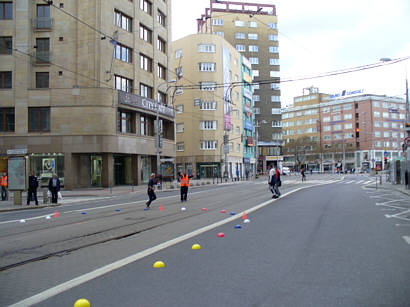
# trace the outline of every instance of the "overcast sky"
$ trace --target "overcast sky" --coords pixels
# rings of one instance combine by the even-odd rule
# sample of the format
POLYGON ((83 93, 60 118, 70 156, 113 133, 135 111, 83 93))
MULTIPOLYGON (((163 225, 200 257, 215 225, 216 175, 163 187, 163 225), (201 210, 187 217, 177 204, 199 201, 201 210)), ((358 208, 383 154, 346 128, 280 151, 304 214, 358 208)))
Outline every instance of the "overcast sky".
MULTIPOLYGON (((280 63, 281 77, 286 78, 297 77, 364 65, 378 62, 380 58, 394 58, 410 56, 410 0, 346 0, 342 1, 322 0, 284 0, 270 1, 248 0, 254 3, 275 3, 278 19, 280 63)), ((318 87, 321 92, 332 94, 345 90, 353 90, 364 89, 364 93, 397 96, 404 97, 405 89, 406 68, 410 77, 410 60, 370 70, 338 76, 294 82, 285 83, 281 84, 282 96, 282 107, 290 104, 295 96, 302 95, 303 88, 313 86, 318 87)), ((172 0, 172 38, 176 40, 190 34, 196 33, 196 21, 209 5, 209 0, 172 0)))

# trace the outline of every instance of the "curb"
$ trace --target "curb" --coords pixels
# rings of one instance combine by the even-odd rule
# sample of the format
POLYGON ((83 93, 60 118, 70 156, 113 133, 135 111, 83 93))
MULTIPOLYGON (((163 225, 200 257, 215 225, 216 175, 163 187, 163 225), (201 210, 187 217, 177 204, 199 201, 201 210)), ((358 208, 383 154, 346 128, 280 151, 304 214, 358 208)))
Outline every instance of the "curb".
POLYGON ((58 207, 62 205, 63 204, 57 204, 55 205, 41 205, 37 206, 33 205, 32 207, 31 205, 29 206, 21 205, 21 207, 9 208, 5 208, 1 209, 0 207, 0 212, 4 212, 19 211, 26 210, 37 209, 58 207))

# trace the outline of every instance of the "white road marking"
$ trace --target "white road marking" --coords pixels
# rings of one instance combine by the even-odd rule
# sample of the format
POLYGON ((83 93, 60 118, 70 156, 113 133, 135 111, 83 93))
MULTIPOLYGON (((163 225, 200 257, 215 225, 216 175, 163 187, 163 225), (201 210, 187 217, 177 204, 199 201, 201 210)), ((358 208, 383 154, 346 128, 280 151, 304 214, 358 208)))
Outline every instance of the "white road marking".
POLYGON ((406 243, 410 245, 410 236, 402 236, 402 237, 406 242, 406 243))
POLYGON ((384 206, 397 209, 404 210, 408 209, 409 208, 405 208, 396 206, 388 205, 381 203, 377 203, 374 205, 379 206, 384 206))
POLYGON ((410 227, 410 224, 395 224, 396 227, 410 227))
MULTIPOLYGON (((46 290, 9 306, 10 307, 23 307, 35 305, 49 298, 59 294, 82 284, 106 274, 150 255, 194 237, 240 218, 242 218, 241 213, 222 220, 173 239, 152 247, 145 250, 119 260, 95 270, 77 277, 73 279, 46 290)), ((311 185, 306 187, 301 187, 283 194, 281 198, 277 199, 271 199, 244 211, 247 214, 251 213, 277 201, 282 198, 303 189, 311 188, 311 185)))
POLYGON ((401 199, 395 199, 397 200, 392 200, 382 203, 378 203, 378 205, 380 205, 396 202, 408 202, 407 200, 401 199))
POLYGON ((394 211, 399 209, 389 208, 382 208, 381 211, 394 211))

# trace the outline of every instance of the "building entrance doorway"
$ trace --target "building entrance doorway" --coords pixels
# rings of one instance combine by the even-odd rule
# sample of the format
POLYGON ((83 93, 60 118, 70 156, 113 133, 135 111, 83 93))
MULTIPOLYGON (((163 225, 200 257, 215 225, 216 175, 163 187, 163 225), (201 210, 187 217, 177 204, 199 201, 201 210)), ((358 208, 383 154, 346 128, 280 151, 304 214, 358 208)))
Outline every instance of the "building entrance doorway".
POLYGON ((100 156, 91 156, 91 186, 101 187, 102 185, 102 176, 101 178, 102 170, 102 157, 100 156))

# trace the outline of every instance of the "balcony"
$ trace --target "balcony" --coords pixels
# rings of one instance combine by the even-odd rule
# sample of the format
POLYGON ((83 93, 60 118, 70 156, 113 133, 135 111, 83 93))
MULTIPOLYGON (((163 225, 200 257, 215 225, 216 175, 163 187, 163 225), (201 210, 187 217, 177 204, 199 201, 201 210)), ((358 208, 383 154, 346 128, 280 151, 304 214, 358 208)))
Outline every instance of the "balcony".
POLYGON ((50 51, 34 51, 32 55, 32 64, 35 65, 50 65, 51 59, 51 55, 50 51))
POLYGON ((34 31, 51 31, 53 27, 54 23, 54 19, 49 17, 40 17, 36 18, 33 18, 32 21, 32 26, 34 31))

